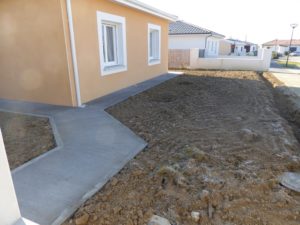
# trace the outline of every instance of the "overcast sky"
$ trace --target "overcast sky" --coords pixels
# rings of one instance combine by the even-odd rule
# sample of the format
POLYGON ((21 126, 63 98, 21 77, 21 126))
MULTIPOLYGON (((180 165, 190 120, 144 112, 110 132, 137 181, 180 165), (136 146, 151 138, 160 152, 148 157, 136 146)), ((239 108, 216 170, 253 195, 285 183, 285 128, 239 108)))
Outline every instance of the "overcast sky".
MULTIPOLYGON (((177 16, 182 20, 189 22, 225 35, 226 37, 230 37, 245 40, 246 36, 248 41, 260 44, 277 38, 280 39, 290 39, 291 33, 290 23, 296 23, 300 24, 300 0, 243 0, 139 0, 150 5, 177 16)), ((294 38, 300 39, 300 26, 295 29, 294 38)))

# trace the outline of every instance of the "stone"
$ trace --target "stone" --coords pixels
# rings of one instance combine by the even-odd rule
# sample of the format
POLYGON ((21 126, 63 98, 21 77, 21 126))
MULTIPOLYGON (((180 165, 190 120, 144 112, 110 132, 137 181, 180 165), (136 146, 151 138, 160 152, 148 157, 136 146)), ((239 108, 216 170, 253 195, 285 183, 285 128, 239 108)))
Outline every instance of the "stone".
POLYGON ((201 200, 206 201, 208 200, 210 192, 209 194, 209 191, 205 190, 202 190, 201 195, 200 196, 201 200))
POLYGON ((297 192, 300 192, 300 175, 299 173, 287 172, 283 174, 280 179, 280 183, 284 186, 288 188, 297 192))
POLYGON ((169 221, 166 219, 162 217, 155 215, 153 215, 148 223, 148 225, 171 225, 169 221))
POLYGON ((118 181, 118 179, 116 178, 112 178, 111 181, 111 185, 113 186, 117 185, 118 181))
POLYGON ((160 168, 158 172, 158 174, 162 176, 175 177, 179 174, 178 173, 173 167, 169 166, 164 166, 160 168))
POLYGON ((191 147, 187 146, 185 149, 186 153, 188 156, 193 158, 199 162, 205 161, 207 158, 207 157, 206 153, 202 151, 196 147, 191 147))
POLYGON ((248 141, 246 142, 251 142, 256 140, 258 138, 258 134, 257 134, 253 131, 249 129, 242 129, 241 132, 243 140, 248 141))
POLYGON ((75 224, 78 225, 86 225, 88 223, 89 219, 89 215, 87 213, 83 213, 81 216, 75 219, 75 224))
POLYGON ((193 211, 192 213, 191 211, 191 216, 193 220, 193 221, 198 222, 200 219, 200 212, 193 211))

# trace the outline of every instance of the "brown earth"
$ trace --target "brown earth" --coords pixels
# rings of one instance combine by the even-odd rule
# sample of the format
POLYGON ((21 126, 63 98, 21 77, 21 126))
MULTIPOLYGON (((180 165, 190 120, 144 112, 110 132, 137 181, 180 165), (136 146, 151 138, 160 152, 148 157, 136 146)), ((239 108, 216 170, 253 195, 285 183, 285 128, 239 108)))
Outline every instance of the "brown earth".
POLYGON ((300 195, 280 185, 277 178, 285 171, 300 171, 300 150, 299 145, 288 122, 280 116, 274 100, 272 90, 257 73, 250 72, 187 71, 185 75, 177 77, 112 107, 108 111, 149 143, 148 147, 134 159, 100 191, 84 204, 66 224, 84 223, 102 225, 145 225, 153 213, 166 218, 174 225, 212 224, 217 225, 300 225, 300 195), (191 212, 199 212, 199 222, 191 217, 191 212))
POLYGON ((54 148, 55 146, 54 136, 53 135, 51 126, 48 119, 39 117, 23 115, 14 113, 4 112, 0 112, 0 125, 2 132, 8 159, 10 166, 11 170, 12 170, 38 156, 54 148))
POLYGON ((300 141, 300 98, 287 87, 279 80, 274 76, 270 73, 265 73, 264 72, 263 77, 269 84, 272 88, 275 100, 276 105, 279 109, 282 117, 284 117, 290 124, 293 129, 295 137, 300 141))

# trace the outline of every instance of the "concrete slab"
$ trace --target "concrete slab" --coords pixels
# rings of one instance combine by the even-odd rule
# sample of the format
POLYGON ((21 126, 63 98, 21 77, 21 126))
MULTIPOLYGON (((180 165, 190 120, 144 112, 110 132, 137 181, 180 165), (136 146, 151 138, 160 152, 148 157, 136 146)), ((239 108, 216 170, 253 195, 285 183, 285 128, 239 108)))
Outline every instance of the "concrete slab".
POLYGON ((290 74, 300 74, 300 69, 290 69, 284 68, 280 67, 282 68, 271 68, 270 67, 269 72, 275 73, 290 74))
POLYGON ((285 172, 280 179, 280 183, 284 186, 290 189, 295 191, 300 192, 300 175, 299 173, 285 172))
POLYGON ((123 168, 125 164, 144 148, 147 143, 136 135, 129 129, 104 111, 104 109, 142 91, 161 83, 176 76, 176 74, 166 74, 156 78, 122 90, 94 101, 87 104, 85 108, 73 108, 4 100, 0 100, 0 110, 17 112, 33 115, 40 115, 49 117, 53 121, 55 128, 55 132, 59 141, 58 146, 55 151, 49 151, 42 156, 13 171, 13 179, 21 211, 22 216, 36 223, 43 225, 60 224, 71 215, 72 215, 77 208, 96 192, 113 176, 123 168))
POLYGON ((299 70, 299 74, 293 73, 288 73, 288 71, 280 73, 274 72, 271 73, 275 76, 275 77, 286 85, 292 92, 300 97, 300 72, 299 70))

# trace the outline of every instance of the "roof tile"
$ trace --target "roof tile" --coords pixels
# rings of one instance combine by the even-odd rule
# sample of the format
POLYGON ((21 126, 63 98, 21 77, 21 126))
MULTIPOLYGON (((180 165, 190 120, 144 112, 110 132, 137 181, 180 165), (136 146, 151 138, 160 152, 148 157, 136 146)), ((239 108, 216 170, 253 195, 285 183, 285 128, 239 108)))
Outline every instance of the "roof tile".
POLYGON ((183 21, 177 21, 169 24, 169 34, 171 35, 175 35, 194 34, 210 34, 217 35, 225 37, 225 36, 207 29, 200 27, 196 25, 190 24, 183 21))

